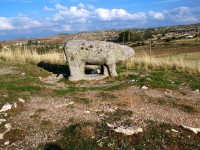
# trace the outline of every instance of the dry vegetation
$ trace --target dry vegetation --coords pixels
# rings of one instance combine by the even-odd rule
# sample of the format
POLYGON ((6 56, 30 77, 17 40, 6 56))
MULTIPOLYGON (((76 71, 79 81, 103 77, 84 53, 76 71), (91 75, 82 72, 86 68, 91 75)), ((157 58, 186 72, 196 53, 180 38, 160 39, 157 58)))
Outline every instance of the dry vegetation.
POLYGON ((41 55, 39 54, 34 50, 30 51, 31 50, 25 50, 17 49, 15 50, 2 50, 0 53, 0 58, 6 61, 22 63, 31 63, 36 64, 42 61, 50 63, 60 63, 65 62, 63 54, 59 53, 46 53, 41 55))
MULTIPOLYGON (((127 62, 125 62, 125 66, 128 68, 132 68, 134 66, 142 66, 145 68, 160 68, 166 70, 171 69, 175 69, 182 72, 193 73, 200 73, 200 61, 199 61, 196 59, 186 59, 185 56, 187 54, 179 54, 181 55, 177 57, 172 55, 173 56, 169 56, 161 57, 151 56, 146 53, 141 53, 143 54, 136 55, 136 57, 127 62)), ((190 57, 190 58, 194 58, 197 53, 188 53, 187 55, 191 56, 190 57)))
MULTIPOLYGON (((144 52, 139 54, 134 58, 123 64, 129 69, 133 67, 134 66, 142 66, 145 68, 160 68, 166 70, 171 69, 175 69, 182 72, 193 73, 200 73, 200 61, 196 58, 198 58, 199 54, 198 52, 194 53, 188 53, 172 55, 159 55, 159 57, 153 56, 151 56, 144 52)), ((43 54, 39 54, 35 51, 25 50, 15 49, 17 50, 2 50, 0 53, 0 58, 7 61, 13 62, 24 63, 28 63, 37 64, 42 61, 44 62, 51 63, 57 63, 62 64, 60 63, 65 63, 65 59, 64 54, 61 53, 51 52, 43 54)))

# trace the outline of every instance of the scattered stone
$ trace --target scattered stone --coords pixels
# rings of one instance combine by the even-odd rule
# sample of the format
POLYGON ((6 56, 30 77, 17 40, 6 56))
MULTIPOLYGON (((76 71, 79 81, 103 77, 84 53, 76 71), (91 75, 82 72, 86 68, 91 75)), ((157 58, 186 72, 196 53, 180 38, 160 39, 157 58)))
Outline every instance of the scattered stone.
POLYGON ((71 101, 67 104, 71 105, 75 104, 74 101, 71 101))
POLYGON ((74 101, 72 101, 68 102, 68 103, 55 106, 57 108, 66 106, 75 104, 74 101))
POLYGON ((9 145, 10 143, 11 142, 7 141, 3 144, 5 145, 9 145))
POLYGON ((153 80, 150 78, 146 78, 146 80, 151 81, 153 80))
POLYGON ((172 90, 166 89, 165 94, 172 93, 172 90))
POLYGON ((12 127, 13 126, 9 123, 8 123, 4 125, 7 130, 10 131, 12 127))
POLYGON ((118 108, 119 107, 115 107, 111 108, 107 106, 104 107, 104 112, 115 112, 118 108))
POLYGON ((126 135, 130 135, 137 134, 140 132, 143 132, 143 129, 139 127, 135 126, 129 127, 119 126, 121 127, 116 127, 118 128, 114 129, 115 132, 122 133, 126 135))
POLYGON ((171 129, 172 132, 177 133, 178 133, 178 131, 174 129, 171 129))
POLYGON ((0 139, 1 141, 4 137, 4 133, 1 133, 0 135, 0 139))
POLYGON ((4 113, 4 117, 7 117, 9 115, 6 113, 4 113))
POLYGON ((193 90, 194 94, 198 95, 199 94, 199 90, 198 89, 194 91, 193 90))
POLYGON ((168 133, 171 131, 167 130, 164 132, 168 133))
POLYGON ((22 73, 22 76, 26 75, 24 74, 26 73, 22 73))
POLYGON ((21 98, 18 98, 19 102, 25 103, 25 100, 21 98))
POLYGON ((64 75, 63 74, 59 74, 58 76, 57 74, 57 79, 59 80, 64 78, 64 75))
POLYGON ((6 131, 5 132, 0 134, 0 140, 4 138, 4 134, 5 134, 11 130, 12 126, 10 123, 8 123, 4 125, 6 129, 6 131))
POLYGON ((91 112, 87 110, 85 110, 84 113, 86 114, 90 114, 91 112))
POLYGON ((6 94, 2 96, 7 97, 9 96, 6 94))
POLYGON ((147 90, 149 88, 146 86, 142 86, 141 89, 147 90))
POLYGON ((14 108, 17 108, 17 103, 14 103, 14 108))
POLYGON ((190 127, 183 125, 181 125, 182 127, 191 131, 195 133, 196 134, 200 133, 200 128, 196 128, 190 127))
POLYGON ((115 126, 117 125, 113 124, 106 123, 108 127, 113 128, 117 127, 115 126))
POLYGON ((3 124, 1 123, 6 122, 6 119, 0 119, 0 124, 3 124))
POLYGON ((0 111, 1 112, 2 112, 12 109, 12 105, 8 103, 4 104, 0 111))

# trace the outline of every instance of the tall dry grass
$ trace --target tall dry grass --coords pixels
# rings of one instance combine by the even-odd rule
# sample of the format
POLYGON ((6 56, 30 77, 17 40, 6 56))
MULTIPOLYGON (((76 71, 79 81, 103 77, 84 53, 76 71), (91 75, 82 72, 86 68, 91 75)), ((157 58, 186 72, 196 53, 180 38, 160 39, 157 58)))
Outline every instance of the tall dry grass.
POLYGON ((6 61, 21 63, 31 63, 36 64, 42 61, 50 63, 60 63, 65 62, 65 59, 63 54, 61 53, 52 53, 38 54, 37 51, 33 50, 32 51, 28 50, 14 49, 16 50, 4 50, 0 51, 0 58, 6 61))
MULTIPOLYGON (((159 68, 167 70, 170 69, 175 69, 179 71, 191 73, 200 73, 200 61, 194 60, 188 60, 183 58, 185 57, 164 57, 162 58, 151 56, 146 53, 143 53, 138 55, 130 60, 124 63, 125 67, 129 69, 135 66, 142 66, 142 67, 147 69, 152 68, 159 68)), ((43 54, 39 54, 35 51, 17 49, 15 50, 1 50, 0 53, 0 59, 7 61, 21 63, 30 63, 37 64, 42 61, 44 62, 51 63, 65 63, 66 61, 65 57, 63 53, 58 53, 54 52, 43 54)))
POLYGON ((200 73, 200 61, 196 60, 190 60, 186 59, 183 57, 166 57, 160 58, 162 57, 151 56, 146 53, 141 53, 143 54, 138 55, 130 60, 124 63, 125 67, 128 69, 129 69, 135 66, 142 66, 142 67, 147 69, 152 68, 158 68, 166 70, 173 69, 177 70, 178 71, 190 73, 200 73))

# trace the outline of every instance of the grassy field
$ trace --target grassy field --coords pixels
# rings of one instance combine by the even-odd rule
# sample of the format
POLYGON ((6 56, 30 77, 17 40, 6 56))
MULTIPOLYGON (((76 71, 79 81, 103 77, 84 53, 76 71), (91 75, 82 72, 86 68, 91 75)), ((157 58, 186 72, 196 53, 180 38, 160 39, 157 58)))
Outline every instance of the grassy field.
POLYGON ((135 58, 123 64, 117 64, 118 77, 114 78, 109 77, 101 81, 87 81, 71 82, 68 80, 69 70, 62 53, 49 53, 40 55, 34 51, 26 51, 16 50, 14 51, 0 51, 0 108, 7 103, 18 105, 5 113, 8 115, 0 114, 0 119, 4 119, 7 121, 0 124, 0 133, 4 132, 6 123, 12 123, 12 129, 4 135, 4 139, 0 140, 0 148, 13 150, 18 149, 32 149, 47 150, 51 149, 62 150, 74 150, 78 149, 89 150, 101 150, 105 149, 112 150, 118 149, 122 150, 163 149, 187 149, 196 150, 200 149, 200 133, 196 134, 180 126, 185 125, 193 127, 199 127, 200 99, 199 100, 200 78, 199 52, 185 53, 174 52, 151 56, 146 53, 138 53, 135 58), (113 128, 108 127, 107 123, 119 126, 123 126, 127 127, 136 126, 143 128, 143 133, 135 134, 129 136, 115 132, 113 128), (26 102, 24 104, 18 101, 19 98, 23 98, 26 102), (149 88, 146 90, 142 89, 143 85, 149 88), (63 73, 64 77, 58 78, 63 73), (9 141, 8 146, 4 143, 9 141))

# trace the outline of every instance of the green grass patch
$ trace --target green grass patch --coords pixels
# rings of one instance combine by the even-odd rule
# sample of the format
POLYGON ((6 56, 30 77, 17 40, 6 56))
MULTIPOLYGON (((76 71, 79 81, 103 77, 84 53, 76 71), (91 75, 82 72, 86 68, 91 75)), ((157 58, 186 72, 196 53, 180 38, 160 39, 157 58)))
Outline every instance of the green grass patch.
POLYGON ((41 123, 41 125, 45 126, 49 126, 53 124, 52 123, 50 120, 43 120, 41 123))
POLYGON ((133 114, 134 113, 130 110, 123 110, 119 109, 117 110, 113 113, 109 113, 105 114, 107 115, 107 118, 105 118, 105 121, 111 122, 116 121, 120 121, 123 117, 123 119, 131 117, 133 114))
POLYGON ((97 97, 102 98, 100 99, 105 100, 112 99, 110 100, 115 99, 118 97, 116 96, 115 95, 103 92, 100 92, 97 97))
POLYGON ((73 97, 73 100, 77 103, 86 104, 84 105, 88 105, 93 101, 88 98, 85 98, 73 97))
POLYGON ((200 147, 199 141, 200 141, 200 134, 195 134, 178 126, 165 123, 159 123, 151 121, 146 121, 147 125, 144 129, 144 132, 136 135, 127 136, 120 133, 117 133, 110 129, 104 122, 98 123, 87 123, 89 122, 81 123, 77 123, 73 124, 68 127, 66 127, 59 131, 59 134, 61 134, 61 138, 55 142, 56 145, 64 149, 77 150, 75 149, 88 150, 103 150, 101 149, 112 150, 116 149, 125 150, 130 150, 134 149, 139 150, 148 149, 146 150, 155 149, 175 149, 173 148, 180 149, 199 149, 200 147), (173 132, 172 129, 178 130, 178 133, 173 132))
POLYGON ((190 113, 194 113, 198 111, 193 107, 188 105, 181 104, 173 103, 173 106, 178 108, 185 112, 190 113))

